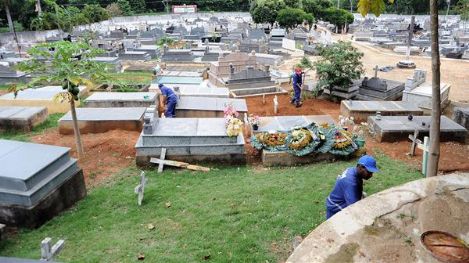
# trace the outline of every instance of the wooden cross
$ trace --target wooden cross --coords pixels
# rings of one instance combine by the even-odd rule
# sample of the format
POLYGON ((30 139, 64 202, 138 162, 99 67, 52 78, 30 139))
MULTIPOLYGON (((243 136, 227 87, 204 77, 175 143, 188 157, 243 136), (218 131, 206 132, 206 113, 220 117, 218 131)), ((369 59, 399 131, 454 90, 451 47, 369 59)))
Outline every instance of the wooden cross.
POLYGON ((422 143, 421 140, 418 139, 419 132, 420 131, 416 129, 414 132, 414 135, 409 135, 408 137, 411 141, 411 145, 410 152, 406 154, 408 154, 410 156, 415 156, 415 148, 417 144, 421 144, 422 143))
POLYGON ((136 186, 134 190, 135 194, 137 194, 137 202, 139 206, 141 206, 144 196, 144 189, 147 182, 147 180, 145 176, 145 172, 143 171, 141 171, 140 178, 140 184, 136 186))
POLYGON ((164 165, 168 165, 177 167, 184 168, 191 170, 202 171, 206 171, 204 172, 210 171, 210 168, 194 165, 192 165, 188 163, 169 160, 165 160, 166 152, 166 148, 162 148, 161 151, 160 158, 151 158, 149 162, 158 164, 158 169, 157 173, 162 173, 163 171, 164 165))
POLYGON ((277 114, 278 112, 278 100, 277 95, 275 95, 273 100, 274 108, 274 113, 277 114))
POLYGON ((46 237, 41 243, 41 261, 51 261, 53 258, 55 256, 61 251, 64 245, 65 240, 60 240, 51 247, 51 243, 52 239, 48 237, 46 237))
POLYGON ((375 76, 373 77, 377 78, 379 67, 378 69, 378 65, 376 65, 374 69, 375 73, 375 76))
POLYGON ((422 161, 422 173, 426 178, 427 174, 427 164, 429 156, 429 137, 425 135, 423 144, 417 144, 417 147, 422 150, 423 150, 422 161))

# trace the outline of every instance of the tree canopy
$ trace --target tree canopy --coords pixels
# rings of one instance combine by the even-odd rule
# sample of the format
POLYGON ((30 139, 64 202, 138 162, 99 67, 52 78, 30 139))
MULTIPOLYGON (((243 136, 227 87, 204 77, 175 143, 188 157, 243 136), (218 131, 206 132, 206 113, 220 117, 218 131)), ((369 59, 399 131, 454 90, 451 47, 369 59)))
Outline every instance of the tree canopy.
POLYGON ((310 25, 313 23, 314 19, 313 15, 305 12, 301 9, 297 8, 286 8, 279 11, 278 14, 276 21, 280 24, 279 25, 288 29, 296 27, 296 26, 302 24, 305 20, 310 25))

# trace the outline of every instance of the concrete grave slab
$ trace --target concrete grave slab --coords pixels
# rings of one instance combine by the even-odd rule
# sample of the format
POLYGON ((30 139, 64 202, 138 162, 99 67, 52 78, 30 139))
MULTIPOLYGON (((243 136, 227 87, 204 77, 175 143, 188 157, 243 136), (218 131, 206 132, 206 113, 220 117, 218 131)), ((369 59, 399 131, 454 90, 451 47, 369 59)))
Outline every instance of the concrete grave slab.
POLYGON ((140 51, 127 51, 123 53, 119 53, 119 58, 123 60, 142 60, 146 61, 151 59, 151 55, 146 52, 140 51))
POLYGON ((137 164, 142 165, 148 165, 151 157, 159 157, 162 147, 167 149, 166 156, 168 159, 188 162, 197 161, 226 161, 232 163, 245 163, 244 138, 242 134, 236 137, 228 137, 226 134, 225 122, 223 118, 164 118, 155 120, 155 128, 151 134, 146 134, 142 133, 136 145, 137 164))
POLYGON ((179 98, 178 103, 176 107, 176 117, 188 118, 205 117, 203 118, 214 117, 224 117, 224 110, 228 104, 232 104, 235 109, 242 115, 248 111, 246 101, 243 99, 217 98, 201 97, 197 97, 183 96, 179 98))
MULTIPOLYGON (((406 101, 415 104, 422 109, 427 112, 431 112, 432 87, 431 83, 425 83, 409 91, 404 90, 403 94, 402 101, 406 101)), ((440 90, 441 104, 443 109, 449 102, 449 94, 451 86, 442 82, 440 85, 440 90)))
POLYGON ((92 108, 106 108, 129 107, 148 107, 156 103, 156 98, 157 94, 150 92, 95 92, 85 100, 85 107, 92 108))
POLYGON ((335 122, 330 115, 308 115, 304 116, 300 115, 301 116, 284 116, 264 117, 260 117, 260 122, 258 130, 254 132, 284 131, 287 131, 294 127, 301 126, 305 126, 313 122, 319 124, 326 123, 331 124, 335 124, 335 122))
MULTIPOLYGON (((419 131, 419 136, 426 136, 429 134, 429 130, 431 123, 431 116, 414 116, 412 121, 408 120, 408 117, 404 116, 382 116, 380 120, 377 120, 375 115, 368 117, 368 123, 372 126, 375 133, 375 137, 379 142, 384 141, 393 142, 397 140, 406 140, 409 134, 413 134, 416 129, 419 131)), ((463 127, 445 116, 441 116, 441 130, 440 139, 443 141, 457 141, 464 142, 467 135, 467 130, 463 127)))
POLYGON ((77 165, 77 161, 69 156, 69 148, 5 140, 0 140, 0 186, 0 222, 15 226, 37 227, 60 212, 74 204, 78 200, 84 197, 86 193, 82 171, 77 165))
MULTIPOLYGON (((61 102, 55 99, 56 95, 64 90, 59 86, 45 86, 45 87, 33 89, 26 89, 18 92, 16 99, 13 93, 10 93, 0 96, 0 106, 13 106, 36 107, 46 107, 50 114, 55 113, 63 113, 67 112, 70 108, 69 103, 65 101, 61 102)), ((83 96, 86 92, 86 86, 80 86, 79 88, 80 90, 79 97, 83 96)), ((80 101, 76 101, 74 105, 78 106, 80 105, 80 101)))
MULTIPOLYGON (((130 108, 77 108, 76 110, 79 129, 82 134, 91 133, 100 133, 116 129, 132 131, 141 131, 143 126, 143 117, 147 108, 141 107, 134 107, 130 108)), ((71 114, 71 112, 69 112, 59 120, 59 133, 64 134, 73 134, 73 124, 71 114)))
POLYGON ((375 115, 378 110, 382 116, 400 116, 407 115, 411 114, 415 116, 423 115, 423 111, 418 106, 414 104, 409 102, 399 101, 362 101, 346 100, 342 100, 340 110, 342 116, 349 117, 353 117, 356 123, 362 122, 366 122, 369 116, 375 115))
POLYGON ((9 107, 4 107, 0 106, 0 130, 12 130, 31 131, 33 127, 45 121, 48 115, 47 108, 43 107, 17 107, 13 106, 9 107))

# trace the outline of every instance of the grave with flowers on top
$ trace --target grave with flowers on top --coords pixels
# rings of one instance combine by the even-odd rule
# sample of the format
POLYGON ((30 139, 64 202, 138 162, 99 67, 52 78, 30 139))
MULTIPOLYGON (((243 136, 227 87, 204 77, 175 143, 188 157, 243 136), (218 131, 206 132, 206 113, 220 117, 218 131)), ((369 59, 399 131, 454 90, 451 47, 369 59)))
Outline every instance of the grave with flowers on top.
POLYGON ((340 121, 339 125, 336 125, 333 119, 328 115, 313 115, 309 116, 288 116, 260 117, 258 123, 258 129, 253 131, 251 139, 251 145, 256 149, 262 151, 262 161, 264 166, 287 166, 340 159, 346 159, 358 155, 362 152, 364 144, 363 132, 360 132, 360 127, 354 125, 350 122, 340 121))

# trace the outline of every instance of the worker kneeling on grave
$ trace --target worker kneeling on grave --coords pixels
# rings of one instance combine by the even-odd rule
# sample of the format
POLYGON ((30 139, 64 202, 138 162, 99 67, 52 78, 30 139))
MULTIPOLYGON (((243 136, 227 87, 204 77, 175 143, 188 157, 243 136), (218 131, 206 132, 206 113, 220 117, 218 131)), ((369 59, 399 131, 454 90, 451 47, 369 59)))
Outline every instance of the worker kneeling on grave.
POLYGON ((356 167, 347 168, 337 179, 334 188, 326 200, 326 207, 327 211, 326 218, 328 219, 348 206, 362 199, 363 195, 363 180, 367 180, 371 178, 375 172, 380 172, 376 165, 376 161, 371 155, 363 155, 358 161, 356 167))

